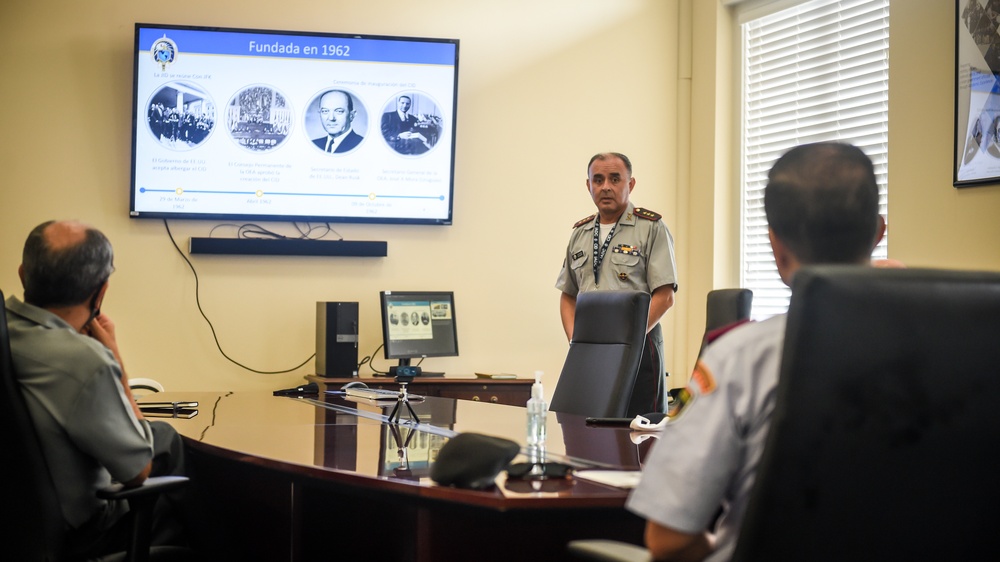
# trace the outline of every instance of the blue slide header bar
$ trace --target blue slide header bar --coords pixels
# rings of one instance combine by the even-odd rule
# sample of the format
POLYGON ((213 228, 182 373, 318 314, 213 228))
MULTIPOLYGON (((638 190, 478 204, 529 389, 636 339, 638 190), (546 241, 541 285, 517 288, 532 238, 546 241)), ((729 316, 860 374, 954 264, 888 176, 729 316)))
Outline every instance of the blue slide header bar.
POLYGON ((156 40, 165 37, 175 43, 179 57, 188 53, 330 60, 432 64, 454 66, 456 62, 456 44, 448 41, 428 41, 414 38, 384 39, 357 38, 306 34, 302 35, 249 31, 245 32, 207 29, 184 29, 161 27, 139 27, 138 50, 149 51, 156 40))

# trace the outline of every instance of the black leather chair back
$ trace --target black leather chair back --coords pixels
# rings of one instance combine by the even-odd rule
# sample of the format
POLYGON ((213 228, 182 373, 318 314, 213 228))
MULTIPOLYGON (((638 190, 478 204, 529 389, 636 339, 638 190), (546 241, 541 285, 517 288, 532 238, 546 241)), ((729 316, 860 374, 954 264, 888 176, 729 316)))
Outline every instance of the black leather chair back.
POLYGON ((57 559, 64 534, 60 506, 40 444, 18 382, 15 378, 9 340, 6 311, 2 305, 3 295, 0 291, 0 448, 4 453, 3 472, 6 491, 2 503, 4 533, 10 533, 11 541, 3 541, 3 558, 20 561, 51 560, 57 559))
POLYGON ((714 289, 708 293, 706 301, 706 328, 699 353, 699 358, 706 346, 720 334, 725 332, 730 327, 750 320, 753 295, 751 289, 739 288, 714 289))
POLYGON ((1000 273, 854 267, 820 267, 797 272, 788 316, 776 410, 733 560, 974 560, 997 547, 996 512, 1000 495, 1000 273))
POLYGON ((553 411, 600 417, 626 417, 644 345, 650 298, 650 294, 640 291, 589 291, 577 296, 573 337, 550 407, 553 411))
POLYGON ((751 313, 753 294, 750 289, 740 288, 727 288, 713 290, 708 293, 706 301, 706 333, 739 321, 749 320, 751 313))

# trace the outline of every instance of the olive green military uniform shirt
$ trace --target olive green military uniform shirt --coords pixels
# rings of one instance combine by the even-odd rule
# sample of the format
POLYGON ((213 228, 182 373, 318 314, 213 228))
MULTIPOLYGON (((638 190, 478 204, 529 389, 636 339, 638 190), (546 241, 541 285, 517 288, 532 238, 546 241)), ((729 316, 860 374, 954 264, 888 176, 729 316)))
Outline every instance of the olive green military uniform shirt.
MULTIPOLYGON (((593 265, 595 260, 594 241, 594 229, 599 227, 596 214, 575 224, 567 249, 562 268, 555 287, 574 297, 581 292, 596 290, 640 290, 651 293, 658 288, 669 284, 677 291, 676 264, 674 254, 672 236, 658 214, 636 207, 630 202, 619 220, 598 272, 599 278, 595 281, 593 265)), ((602 247, 604 240, 598 241, 602 247)))

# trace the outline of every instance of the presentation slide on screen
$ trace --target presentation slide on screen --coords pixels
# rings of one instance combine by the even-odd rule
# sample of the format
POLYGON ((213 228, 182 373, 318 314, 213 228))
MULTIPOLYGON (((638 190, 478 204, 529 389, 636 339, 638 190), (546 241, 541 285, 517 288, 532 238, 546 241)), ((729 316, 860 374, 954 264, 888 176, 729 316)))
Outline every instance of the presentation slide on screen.
POLYGON ((433 339, 432 317, 433 309, 429 301, 397 301, 388 303, 389 337, 393 340, 433 339))
POLYGON ((133 214, 151 213, 386 218, 437 220, 449 218, 452 176, 456 48, 455 43, 159 28, 141 28, 137 37, 133 214))

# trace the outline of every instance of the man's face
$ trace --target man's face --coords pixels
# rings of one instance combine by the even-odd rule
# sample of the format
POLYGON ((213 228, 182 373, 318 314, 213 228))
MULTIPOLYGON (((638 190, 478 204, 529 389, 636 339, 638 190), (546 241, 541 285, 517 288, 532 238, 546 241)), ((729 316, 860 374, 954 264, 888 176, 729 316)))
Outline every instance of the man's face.
POLYGON ((602 219, 617 219, 627 206, 630 193, 635 183, 622 160, 616 157, 608 157, 602 160, 598 159, 591 164, 587 185, 602 219))
POLYGON ((349 130, 356 112, 348 110, 348 100, 346 95, 341 92, 331 92, 326 94, 321 98, 319 110, 322 125, 328 134, 334 136, 338 136, 349 130))
POLYGON ((407 113, 411 105, 411 100, 406 97, 400 97, 397 101, 397 108, 400 113, 407 113))

